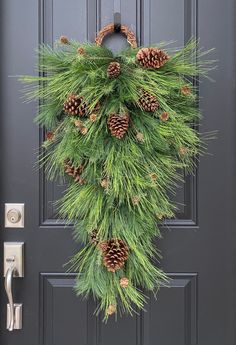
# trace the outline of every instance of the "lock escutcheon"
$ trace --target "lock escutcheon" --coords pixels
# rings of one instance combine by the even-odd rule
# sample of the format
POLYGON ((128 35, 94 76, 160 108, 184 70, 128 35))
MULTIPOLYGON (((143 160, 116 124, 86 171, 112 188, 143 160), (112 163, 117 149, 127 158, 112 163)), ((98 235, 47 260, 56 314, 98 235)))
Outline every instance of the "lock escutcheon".
POLYGON ((24 203, 5 203, 5 228, 23 228, 24 226, 24 203))

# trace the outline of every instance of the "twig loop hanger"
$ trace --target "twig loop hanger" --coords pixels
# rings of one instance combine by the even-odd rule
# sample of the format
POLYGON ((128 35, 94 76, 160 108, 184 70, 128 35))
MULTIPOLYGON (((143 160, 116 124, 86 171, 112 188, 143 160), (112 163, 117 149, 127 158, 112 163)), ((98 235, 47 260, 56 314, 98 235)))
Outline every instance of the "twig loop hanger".
POLYGON ((99 31, 95 40, 96 44, 99 46, 101 46, 104 38, 107 34, 111 34, 117 31, 125 35, 127 39, 127 41, 130 45, 133 48, 137 48, 137 41, 134 33, 126 26, 118 23, 118 25, 117 27, 115 23, 110 23, 105 26, 99 31))

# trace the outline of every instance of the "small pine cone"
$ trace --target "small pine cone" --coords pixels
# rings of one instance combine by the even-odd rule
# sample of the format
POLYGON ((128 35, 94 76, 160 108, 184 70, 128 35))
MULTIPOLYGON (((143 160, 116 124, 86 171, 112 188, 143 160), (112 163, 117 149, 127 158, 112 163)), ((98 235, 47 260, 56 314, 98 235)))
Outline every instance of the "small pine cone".
POLYGON ((74 173, 75 169, 73 165, 69 159, 67 159, 66 161, 65 159, 64 165, 64 169, 65 173, 69 175, 69 176, 73 176, 74 178, 74 173))
POLYGON ((95 122, 97 119, 97 114, 93 113, 89 116, 89 118, 91 122, 95 122))
POLYGON ((139 132, 136 134, 136 139, 141 142, 144 141, 144 137, 143 133, 139 132))
POLYGON ((188 85, 186 85, 182 87, 181 90, 182 95, 187 96, 190 94, 191 94, 192 91, 190 86, 188 85))
POLYGON ((108 119, 108 126, 112 136, 114 136, 119 139, 122 139, 126 132, 127 132, 129 125, 129 115, 128 113, 120 114, 111 113, 108 119))
POLYGON ((109 180, 106 178, 105 178, 101 180, 100 184, 102 188, 107 189, 109 184, 109 180))
POLYGON ((81 128, 83 124, 83 122, 79 120, 75 120, 74 125, 79 128, 81 128))
POLYGON ((160 120, 164 122, 167 121, 168 121, 169 117, 169 114, 166 112, 162 112, 160 115, 160 120))
POLYGON ((77 49, 77 53, 80 55, 85 55, 85 49, 83 47, 80 47, 77 49))
POLYGON ((152 181, 157 181, 158 176, 157 175, 156 173, 152 173, 149 175, 152 181))
POLYGON ((138 103, 142 110, 149 112, 155 112, 159 107, 159 102, 158 102, 156 97, 148 93, 147 91, 143 90, 142 93, 141 97, 139 99, 138 103))
POLYGON ((109 315, 113 315, 116 311, 117 310, 115 305, 109 305, 109 306, 106 311, 107 314, 109 315))
POLYGON ((60 43, 63 44, 69 44, 69 40, 66 36, 62 35, 61 37, 60 35, 60 43))
POLYGON ((168 61, 170 57, 162 50, 161 50, 157 48, 151 47, 149 48, 141 48, 138 52, 136 56, 136 58, 140 65, 146 68, 152 68, 157 69, 161 67, 168 61))
POLYGON ((186 147, 180 147, 179 150, 179 155, 184 156, 188 153, 188 148, 186 147))
POLYGON ((84 98, 74 94, 70 94, 67 99, 64 103, 64 111, 70 115, 75 116, 79 115, 80 117, 86 116, 87 108, 87 106, 85 102, 84 103, 84 98))
POLYGON ((129 284, 129 279, 126 277, 122 277, 120 280, 120 286, 123 288, 127 288, 129 284))
POLYGON ((133 205, 138 205, 140 202, 141 201, 141 197, 137 195, 132 198, 133 205))
POLYGON ((99 102, 98 101, 93 109, 93 112, 96 113, 100 110, 101 106, 101 103, 99 102))
POLYGON ((90 235, 90 241, 93 245, 97 246, 99 242, 98 237, 97 230, 93 230, 91 234, 90 235))
POLYGON ((120 65, 119 63, 114 61, 115 62, 111 62, 108 66, 107 71, 107 76, 110 78, 117 78, 119 76, 121 69, 120 65))
POLYGON ((144 141, 144 137, 143 133, 139 132, 136 134, 136 137, 137 141, 142 142, 144 141))
POLYGON ((108 240, 104 250, 102 251, 103 253, 103 263, 109 272, 115 272, 124 266, 125 263, 128 258, 128 247, 124 241, 120 239, 110 239, 112 240, 108 240))
POLYGON ((77 182, 82 185, 85 183, 84 179, 81 178, 81 175, 84 169, 84 166, 82 165, 78 166, 80 167, 75 167, 69 159, 67 159, 64 163, 64 169, 65 173, 74 178, 75 182, 77 182))
POLYGON ((80 128, 80 131, 82 135, 86 135, 88 131, 88 128, 87 127, 84 127, 80 128))
POLYGON ((46 140, 48 141, 52 141, 53 140, 55 136, 54 132, 50 131, 46 133, 46 140))

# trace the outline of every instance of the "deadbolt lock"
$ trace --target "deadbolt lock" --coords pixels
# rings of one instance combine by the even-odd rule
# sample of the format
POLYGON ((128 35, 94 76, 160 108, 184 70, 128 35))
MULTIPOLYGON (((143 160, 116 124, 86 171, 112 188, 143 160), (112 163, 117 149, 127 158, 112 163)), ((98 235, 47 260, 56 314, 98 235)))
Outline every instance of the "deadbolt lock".
POLYGON ((21 214, 19 210, 20 209, 13 209, 15 208, 11 209, 7 212, 7 218, 9 222, 14 224, 19 222, 21 219, 21 214))
POLYGON ((6 203, 5 206, 5 227, 8 228, 23 228, 24 226, 24 204, 16 204, 6 203))

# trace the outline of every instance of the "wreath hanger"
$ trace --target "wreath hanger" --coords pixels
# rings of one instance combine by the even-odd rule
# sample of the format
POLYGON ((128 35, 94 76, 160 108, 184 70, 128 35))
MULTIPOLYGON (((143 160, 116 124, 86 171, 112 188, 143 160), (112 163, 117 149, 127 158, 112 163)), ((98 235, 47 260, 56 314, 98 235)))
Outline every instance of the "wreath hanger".
POLYGON ((114 33, 121 33, 125 35, 127 39, 127 41, 130 45, 133 48, 137 48, 137 42, 136 37, 134 33, 128 26, 124 25, 121 24, 120 2, 120 0, 114 0, 114 22, 106 25, 99 31, 95 39, 95 43, 99 46, 101 46, 104 38, 106 35, 114 33))
POLYGON ((114 30, 117 34, 118 33, 121 31, 121 1, 119 0, 114 0, 114 30))
POLYGON ((115 13, 114 14, 114 30, 117 34, 118 33, 121 31, 121 13, 117 12, 115 13))

